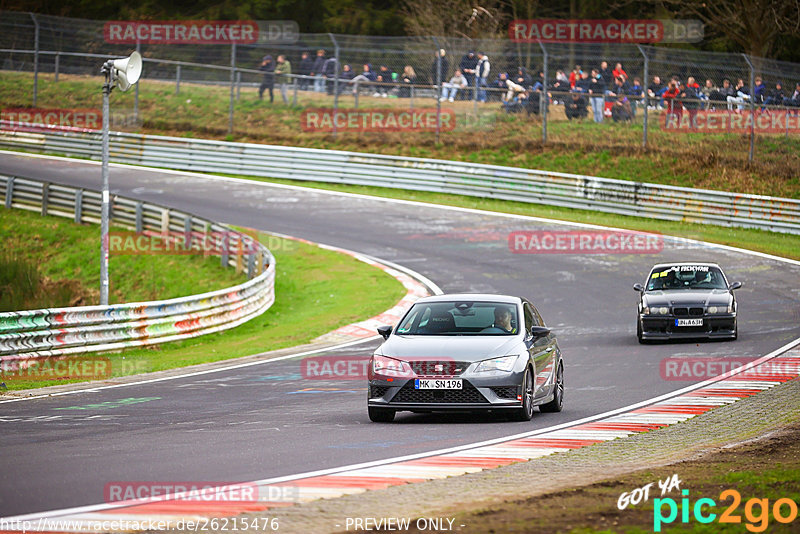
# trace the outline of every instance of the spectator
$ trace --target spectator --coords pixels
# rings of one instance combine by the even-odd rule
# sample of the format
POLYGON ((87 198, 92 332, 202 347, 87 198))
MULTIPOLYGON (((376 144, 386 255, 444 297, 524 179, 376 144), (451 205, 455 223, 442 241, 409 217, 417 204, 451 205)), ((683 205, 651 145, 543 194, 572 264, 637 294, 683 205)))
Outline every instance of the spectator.
POLYGON ((463 56, 460 62, 459 67, 466 80, 469 87, 475 87, 475 78, 478 61, 473 51, 470 51, 463 56))
POLYGON ((729 111, 733 109, 733 105, 736 104, 737 106, 737 111, 741 111, 744 107, 744 102, 750 99, 749 94, 745 86, 743 79, 738 79, 736 86, 733 90, 735 96, 727 96, 728 108, 729 111))
POLYGON ((582 71, 580 75, 580 79, 577 80, 574 90, 581 93, 588 93, 591 85, 591 81, 589 77, 589 72, 582 71))
MULTIPOLYGON (((628 122, 632 120, 633 115, 630 103, 627 97, 623 94, 619 94, 613 104, 611 110, 611 116, 614 122, 628 122)), ((622 79, 620 76, 618 79, 622 79)))
POLYGON ((788 102, 785 101, 785 105, 795 107, 800 107, 800 82, 798 82, 795 90, 791 97, 788 100, 788 102))
POLYGON ((325 56, 325 52, 323 49, 319 49, 313 62, 313 64, 309 75, 314 76, 314 91, 320 93, 325 92, 325 81, 323 76, 323 72, 326 59, 325 56))
POLYGON ((579 92, 572 92, 565 103, 565 115, 569 120, 576 119, 584 119, 588 114, 586 101, 583 95, 579 92))
POLYGON ((593 113, 593 119, 595 123, 602 123, 604 118, 604 111, 605 101, 604 97, 606 90, 606 85, 604 80, 598 69, 592 69, 588 91, 590 96, 590 101, 593 113))
POLYGON ((673 78, 666 89, 662 94, 662 98, 665 104, 664 107, 666 110, 666 121, 669 122, 672 120, 679 122, 682 115, 682 105, 678 99, 681 93, 680 83, 677 79, 673 78))
POLYGON ((457 69, 449 81, 443 84, 442 97, 441 95, 440 101, 444 101, 446 98, 449 102, 453 102, 459 89, 463 89, 467 87, 467 83, 465 78, 459 69, 457 69))
POLYGON ((349 83, 355 84, 353 91, 353 95, 357 94, 359 88, 359 84, 362 82, 372 83, 371 82, 376 82, 377 76, 372 69, 371 64, 367 63, 362 66, 362 73, 352 79, 349 83))
POLYGON ((627 73, 623 70, 622 65, 622 64, 618 62, 615 67, 611 74, 615 78, 621 77, 627 84, 628 77, 627 73))
POLYGON ((610 70, 606 61, 602 61, 598 70, 599 73, 602 77, 607 87, 612 83, 613 77, 611 70, 610 70))
POLYGON ((323 88, 327 83, 327 87, 326 91, 328 95, 332 95, 334 91, 334 82, 338 68, 338 65, 336 57, 331 57, 326 59, 323 65, 322 73, 323 81, 323 88))
POLYGON ((274 99, 273 95, 274 79, 275 65, 271 55, 267 55, 263 57, 259 70, 264 72, 262 82, 259 88, 259 99, 263 101, 263 93, 267 90, 269 91, 270 103, 272 103, 274 99))
POLYGON ((518 96, 526 91, 526 87, 518 84, 511 80, 506 80, 507 90, 506 94, 502 97, 504 104, 507 104, 518 101, 518 96))
POLYGON ((348 82, 353 79, 355 75, 350 64, 344 64, 340 73, 339 77, 340 79, 348 82))
POLYGON ((711 96, 716 92, 718 92, 718 88, 714 85, 712 79, 707 79, 704 85, 700 91, 700 98, 704 100, 706 109, 711 109, 711 96))
POLYGON ((398 97, 403 98, 409 98, 411 94, 411 86, 416 83, 416 73, 411 65, 405 65, 403 73, 400 79, 402 84, 398 92, 398 97))
POLYGON ((662 109, 664 104, 663 95, 667 88, 662 82, 658 75, 652 77, 652 83, 648 87, 648 97, 652 100, 651 109, 662 109))
POLYGON ((488 78, 490 71, 490 64, 488 56, 482 52, 478 52, 477 56, 479 60, 476 68, 477 86, 478 89, 477 94, 477 101, 486 102, 487 98, 486 88, 488 85, 488 78))
POLYGON ((431 84, 434 85, 445 82, 447 74, 450 70, 449 62, 446 57, 446 53, 445 49, 440 49, 434 58, 431 69, 431 84), (437 56, 441 59, 437 61, 437 56), (437 71, 437 66, 441 70, 437 71))
POLYGON ((508 88, 507 81, 510 79, 507 72, 501 72, 494 81, 490 84, 489 89, 491 90, 489 94, 489 99, 494 100, 502 100, 503 95, 508 88), (493 97, 497 96, 497 98, 493 97))
POLYGON ((528 73, 524 67, 520 66, 518 69, 513 81, 517 84, 527 88, 532 85, 533 81, 531 77, 528 73))
POLYGON ((569 80, 570 88, 573 89, 575 88, 576 84, 580 79, 583 72, 581 69, 581 66, 576 64, 569 76, 569 80))
POLYGON ((778 106, 787 104, 785 101, 789 100, 783 92, 782 86, 782 82, 776 82, 774 89, 769 90, 766 97, 764 101, 764 106, 762 110, 767 108, 767 106, 774 105, 778 106))
POLYGON ((630 96, 629 101, 631 109, 632 118, 635 117, 637 108, 639 104, 639 99, 644 98, 644 90, 641 84, 640 78, 634 76, 633 82, 627 89, 626 94, 630 96))
POLYGON ((755 81, 754 92, 754 101, 757 105, 763 103, 766 97, 767 88, 763 81, 761 77, 756 77, 754 81, 755 81))
MULTIPOLYGON (((555 82, 551 86, 552 91, 556 93, 565 93, 569 92, 571 88, 569 80, 567 76, 563 70, 558 70, 556 76, 555 82)), ((563 102, 564 97, 557 95, 554 98, 554 105, 559 103, 559 101, 563 102)))
POLYGON ((700 86, 696 83, 695 78, 690 76, 687 80, 687 82, 680 93, 681 103, 688 113, 690 118, 690 123, 692 128, 696 127, 696 118, 698 110, 701 106, 699 90, 700 90, 700 86))
MULTIPOLYGON (((301 59, 296 73, 301 76, 309 76, 313 68, 314 60, 308 51, 304 51, 301 55, 301 59)), ((307 90, 311 85, 311 80, 304 78, 300 78, 298 82, 298 86, 300 90, 307 90)))
POLYGON ((291 63, 286 59, 284 55, 279 55, 277 58, 277 64, 275 68, 275 77, 280 89, 281 95, 285 105, 288 105, 288 85, 290 80, 289 76, 292 74, 291 67, 291 63))
POLYGON ((721 87, 718 92, 718 96, 712 100, 718 100, 722 102, 727 102, 727 98, 730 96, 735 96, 736 94, 734 89, 731 85, 730 79, 725 78, 721 87))
POLYGON ((394 73, 385 65, 381 65, 376 76, 376 82, 383 84, 378 86, 376 91, 373 95, 373 97, 388 97, 388 93, 391 86, 388 84, 391 84, 394 78, 394 73))

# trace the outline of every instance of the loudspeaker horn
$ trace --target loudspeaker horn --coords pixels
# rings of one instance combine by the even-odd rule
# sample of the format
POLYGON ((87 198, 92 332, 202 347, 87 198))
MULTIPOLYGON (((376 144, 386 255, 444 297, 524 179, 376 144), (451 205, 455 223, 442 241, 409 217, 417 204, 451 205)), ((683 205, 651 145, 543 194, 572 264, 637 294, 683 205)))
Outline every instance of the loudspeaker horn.
POLYGON ((114 76, 121 91, 126 91, 139 80, 142 72, 142 59, 140 53, 135 51, 128 58, 113 60, 114 76))

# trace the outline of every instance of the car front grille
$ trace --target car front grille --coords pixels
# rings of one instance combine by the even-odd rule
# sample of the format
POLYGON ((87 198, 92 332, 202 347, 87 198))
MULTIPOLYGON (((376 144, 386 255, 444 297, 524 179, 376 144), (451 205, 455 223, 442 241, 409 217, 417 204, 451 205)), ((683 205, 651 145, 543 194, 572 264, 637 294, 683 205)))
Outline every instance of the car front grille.
POLYGON ((438 390, 418 390, 414 388, 414 380, 410 380, 391 400, 392 403, 479 403, 484 404, 489 402, 474 386, 465 380, 462 383, 462 389, 438 390))
POLYGON ((507 399, 511 399, 516 400, 518 393, 518 386, 504 386, 502 387, 491 387, 491 389, 498 398, 507 399))
POLYGON ((703 307, 673 307, 673 316, 688 316, 701 317, 704 315, 704 311, 703 307))
POLYGON ((428 377, 451 376, 457 376, 464 372, 471 362, 462 362, 451 360, 422 360, 408 362, 417 376, 428 377))
POLYGON ((370 398, 379 398, 384 396, 389 389, 389 386, 376 386, 372 385, 374 386, 370 386, 370 398))

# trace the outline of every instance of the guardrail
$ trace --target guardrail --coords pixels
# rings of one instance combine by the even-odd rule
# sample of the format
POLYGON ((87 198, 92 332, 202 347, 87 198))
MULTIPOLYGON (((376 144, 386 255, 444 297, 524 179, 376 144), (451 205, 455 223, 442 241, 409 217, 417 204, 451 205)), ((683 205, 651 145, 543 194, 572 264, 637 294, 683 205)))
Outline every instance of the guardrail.
MULTIPOLYGON (((184 170, 375 186, 465 195, 592 210, 657 219, 754 228, 800 235, 800 200, 716 191, 472 163, 337 151, 112 132, 110 136, 111 158, 115 162, 184 170)), ((101 133, 92 131, 57 132, 50 129, 22 129, 5 121, 0 121, 0 148, 19 149, 101 159, 101 133)))
MULTIPOLYGON (((156 235, 181 233, 185 235, 210 235, 222 233, 230 241, 226 250, 245 250, 250 254, 222 254, 222 264, 247 273, 249 280, 243 284, 202 294, 166 300, 112 305, 63 308, 0 313, 0 361, 17 360, 121 349, 126 347, 149 345, 194 337, 235 327, 263 313, 274 303, 275 260, 269 250, 251 237, 214 222, 177 210, 122 197, 114 196, 111 208, 112 224, 156 235)), ((6 208, 17 208, 70 218, 77 222, 99 223, 101 193, 12 176, 0 175, 0 198, 4 198, 6 208)))

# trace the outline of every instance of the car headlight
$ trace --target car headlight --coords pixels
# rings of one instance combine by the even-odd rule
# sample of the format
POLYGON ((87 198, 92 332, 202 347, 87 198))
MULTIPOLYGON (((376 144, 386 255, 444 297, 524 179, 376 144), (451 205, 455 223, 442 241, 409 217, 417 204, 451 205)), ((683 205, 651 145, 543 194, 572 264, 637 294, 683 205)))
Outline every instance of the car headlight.
POLYGON ((653 306, 653 307, 644 306, 642 312, 645 315, 665 315, 669 313, 669 308, 664 306, 658 307, 653 306))
POLYGON ((512 371, 518 358, 517 354, 512 356, 500 357, 482 361, 477 365, 473 372, 476 373, 499 372, 508 372, 512 371))
POLYGON ((397 377, 410 377, 415 375, 411 367, 407 362, 379 355, 373 355, 372 368, 373 373, 384 376, 397 377))
POLYGON ((734 309, 732 301, 729 305, 725 306, 709 306, 707 309, 708 314, 728 314, 733 313, 734 309))

